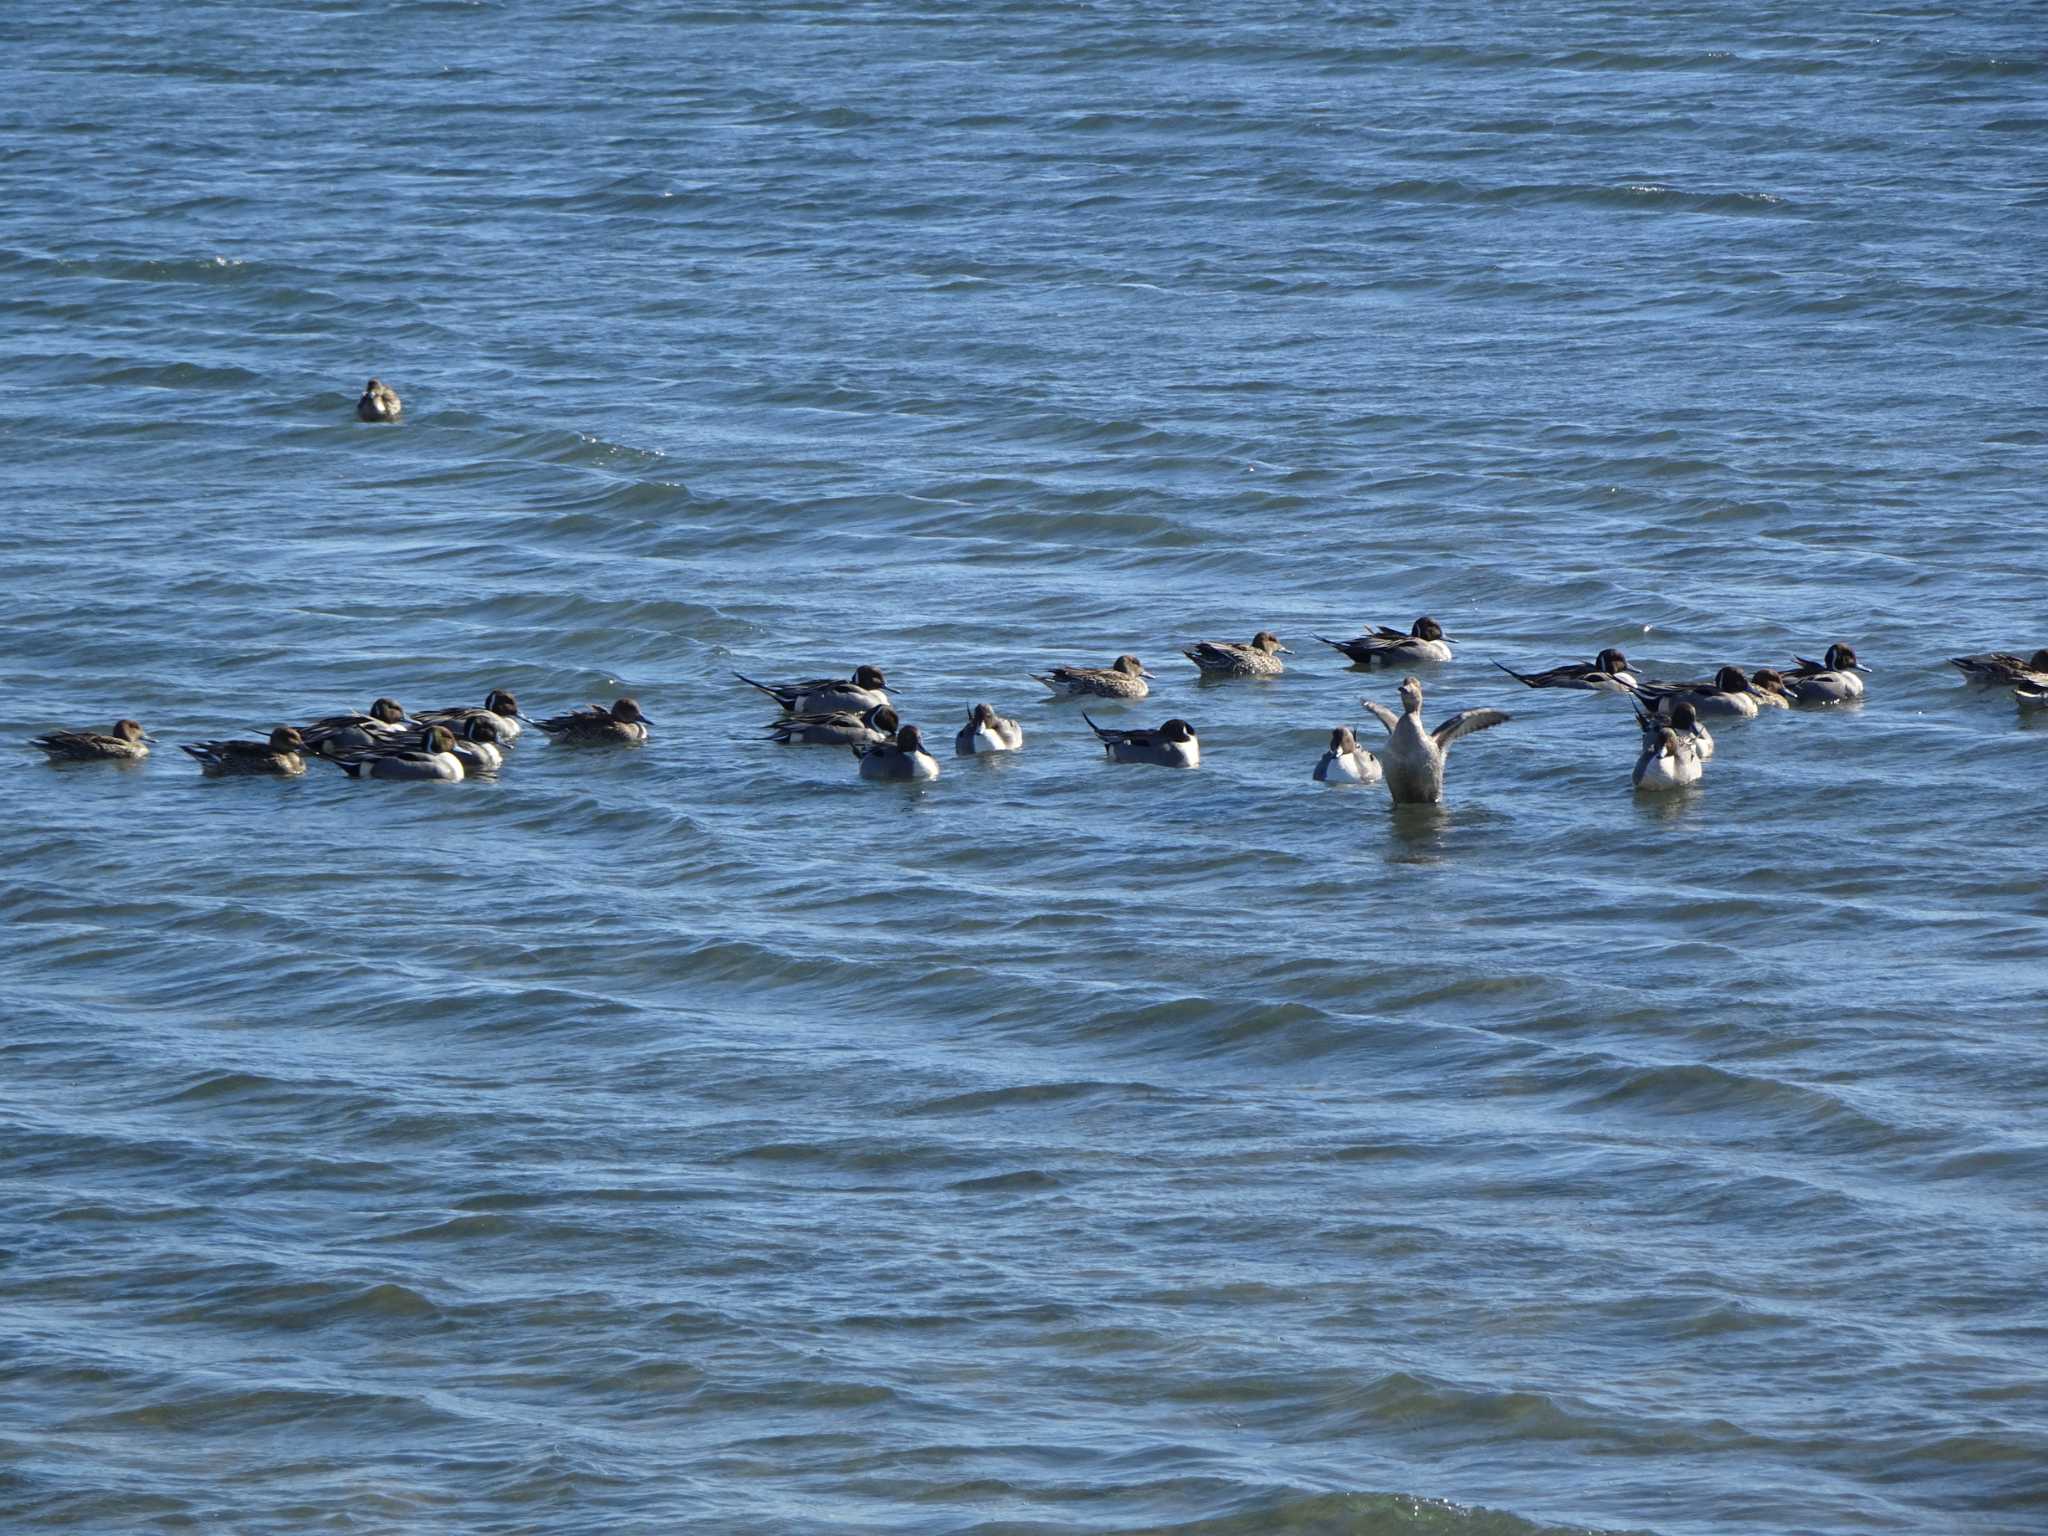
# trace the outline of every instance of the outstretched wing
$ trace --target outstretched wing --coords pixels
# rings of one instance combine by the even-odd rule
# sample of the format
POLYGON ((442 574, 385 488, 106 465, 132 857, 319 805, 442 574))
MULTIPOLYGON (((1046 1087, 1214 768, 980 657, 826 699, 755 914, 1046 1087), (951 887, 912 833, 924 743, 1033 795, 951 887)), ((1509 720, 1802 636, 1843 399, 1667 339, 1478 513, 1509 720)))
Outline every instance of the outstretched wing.
POLYGON ((1464 735, 1506 723, 1512 718, 1507 712, 1491 708, 1462 710, 1439 724, 1432 733, 1439 748, 1445 748, 1464 735))
POLYGON ((1373 700, 1361 698, 1360 703, 1377 718, 1390 735, 1395 730, 1400 717, 1391 709, 1373 700))

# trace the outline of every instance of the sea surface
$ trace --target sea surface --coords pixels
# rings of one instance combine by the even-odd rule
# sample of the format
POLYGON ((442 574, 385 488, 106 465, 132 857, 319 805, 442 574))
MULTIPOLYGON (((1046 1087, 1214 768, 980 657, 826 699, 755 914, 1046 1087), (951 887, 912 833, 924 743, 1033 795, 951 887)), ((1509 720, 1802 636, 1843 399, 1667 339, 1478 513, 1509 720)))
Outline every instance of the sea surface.
POLYGON ((2035 4, 1148 4, 1133 0, 209 4, 57 2, 0 12, 0 1528, 4 1532, 1431 1534, 2040 1533, 2048 1513, 2048 715, 1961 681, 1947 655, 2048 645, 2048 24, 2035 4), (572 751, 526 735, 494 782, 205 781, 175 745, 365 705, 474 703, 499 686, 535 715, 631 694, 657 724, 644 749, 572 751), (1872 667, 1866 701, 1729 726, 1697 792, 1635 797, 1627 706, 1506 678, 1617 645, 1655 677, 1787 662, 1844 640, 1872 667), (1431 614, 1456 657, 1422 669, 1428 719, 1485 704, 1515 719, 1457 744, 1441 810, 1309 782, 1328 732, 1395 688, 1316 641, 1431 614), (832 675, 872 661, 942 750, 979 699, 1021 718, 1027 747, 914 787, 860 783, 847 753, 767 743, 774 706, 732 678, 832 675), (1159 676, 1149 701, 1089 711, 1116 725, 1195 722, 1198 772, 1114 766, 1030 674, 1133 651, 1159 676), (22 741, 132 714, 161 739, 146 765, 52 768, 22 741), (1200 684, 1179 647, 1271 627, 1295 652, 1277 680, 1200 684), (352 419, 372 373, 405 398, 395 428, 352 419))

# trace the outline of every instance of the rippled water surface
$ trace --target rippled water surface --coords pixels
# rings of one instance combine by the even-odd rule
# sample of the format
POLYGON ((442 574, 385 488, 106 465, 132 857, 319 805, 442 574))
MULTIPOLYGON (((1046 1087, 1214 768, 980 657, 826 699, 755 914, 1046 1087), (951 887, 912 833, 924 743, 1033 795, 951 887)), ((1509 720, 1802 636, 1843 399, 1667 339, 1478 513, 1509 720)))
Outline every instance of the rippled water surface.
POLYGON ((36 6, 1 12, 0 734, 140 717, 163 741, 143 766, 54 768, 18 745, 0 763, 0 1525, 9 1530, 1419 1533, 2036 1532, 2048 1521, 2047 724, 1941 665, 1956 651, 2048 646, 2041 560, 2048 461, 2048 35, 2029 5, 1148 6, 1131 1, 36 6), (578 753, 527 736, 497 780, 453 786, 204 781, 174 744, 367 704, 474 702, 503 685, 535 714, 632 693, 657 724, 645 749, 578 753), (1548 665, 1616 643, 1655 676, 1782 662, 1845 639, 1874 667, 1866 703, 1728 726, 1701 790, 1656 802, 1629 793, 1635 728, 1614 699, 1524 691, 1487 662, 1548 665), (1429 716, 1497 704, 1515 720, 1457 745, 1441 812, 1308 782, 1327 731, 1393 689, 1315 641, 1431 613, 1457 656, 1422 670, 1429 716), (1021 717, 1027 749, 914 788, 859 783, 845 753, 762 742, 772 707, 730 677, 838 673, 862 661, 942 743, 978 698, 1021 717), (1112 766, 1028 674, 1126 651, 1160 674, 1152 699, 1102 719, 1197 724, 1198 773, 1112 766), (1297 653, 1275 681, 1199 685, 1178 647, 1272 627, 1297 653), (405 396, 400 427, 351 419, 372 372, 405 396))

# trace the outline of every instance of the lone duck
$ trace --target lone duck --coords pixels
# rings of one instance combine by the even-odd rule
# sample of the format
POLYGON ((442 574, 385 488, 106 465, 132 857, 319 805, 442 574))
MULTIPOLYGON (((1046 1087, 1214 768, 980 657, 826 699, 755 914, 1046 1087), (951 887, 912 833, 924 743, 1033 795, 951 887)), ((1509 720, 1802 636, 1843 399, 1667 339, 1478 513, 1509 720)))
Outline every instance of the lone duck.
POLYGON ((859 759, 859 772, 862 779, 877 781, 924 781, 936 779, 940 774, 940 765, 934 757, 924 750, 920 730, 914 724, 899 727, 894 740, 867 746, 855 746, 853 750, 859 759))
POLYGON ((1433 732, 1425 729, 1421 719, 1423 691, 1420 681, 1412 675, 1404 678, 1399 690, 1404 712, 1399 715, 1373 699, 1360 700, 1388 731, 1390 740, 1382 755, 1384 780, 1394 804, 1436 804, 1442 799, 1446 751, 1459 737, 1508 722, 1513 717, 1495 708, 1464 709, 1440 723, 1433 732))
POLYGON ((1862 698, 1866 690, 1861 675, 1871 670, 1860 664, 1853 649, 1847 644, 1837 643, 1828 647, 1821 663, 1795 656, 1796 668, 1782 675, 1785 689, 1794 702, 1805 704, 1829 704, 1862 698))
POLYGON ((1101 727, 1084 713, 1083 718, 1103 744, 1110 760, 1121 763, 1135 763, 1189 769, 1198 768, 1200 761, 1199 742, 1193 727, 1184 719, 1169 719, 1160 728, 1118 730, 1101 727))
POLYGON ((459 734, 464 721, 478 717, 488 717, 496 724, 498 733, 494 740, 509 746, 521 733, 526 719, 521 713, 515 696, 507 690, 498 689, 490 692, 482 706, 459 706, 414 712, 412 719, 423 723, 445 725, 459 734))
POLYGON ((1057 696, 1069 698, 1095 696, 1132 700, 1143 699, 1149 695, 1148 679, 1153 677, 1133 654, 1120 655, 1108 668, 1056 666, 1043 675, 1033 674, 1033 678, 1046 686, 1057 696))
POLYGON ((1698 782, 1703 775, 1703 762, 1690 736, 1676 728, 1674 720, 1639 709, 1636 715, 1642 731, 1642 746, 1632 771, 1632 781, 1637 791, 1658 791, 1682 788, 1698 782))
POLYGON ((1363 666, 1407 664, 1450 661, 1452 650, 1440 625, 1430 616, 1419 617, 1407 633, 1383 626, 1351 640, 1337 641, 1319 635, 1315 637, 1346 655, 1355 664, 1363 666))
POLYGON ((539 721, 537 725, 556 745, 579 745, 641 744, 648 740, 650 723, 633 698, 620 698, 608 710, 601 706, 593 705, 539 721))
POLYGON ((1198 668, 1204 676, 1217 677, 1275 676, 1285 670, 1279 656, 1293 654, 1272 631, 1260 630, 1248 644, 1221 642, 1198 642, 1183 652, 1198 668))
POLYGON ((1359 745, 1350 726, 1339 726, 1332 731, 1328 747, 1315 768, 1312 777, 1315 782, 1370 784, 1380 782, 1383 772, 1379 761, 1368 751, 1359 745))
POLYGON ((884 672, 877 666, 863 665, 856 668, 850 679, 816 679, 784 684, 765 684, 734 672, 735 677, 775 699, 784 711, 793 714, 827 713, 846 710, 863 711, 889 703, 884 672))
POLYGON ((2025 659, 2011 653, 1986 653, 1950 658, 1950 664, 1961 670, 1965 677, 1974 682, 2012 687, 2025 686, 2032 689, 2048 688, 2048 648, 2042 648, 2025 659))
POLYGON ((1023 731, 1016 719, 999 716, 990 704, 984 702, 974 706, 966 723, 956 735, 955 742, 956 755, 967 756, 1016 751, 1023 745, 1023 731))
POLYGON ((386 697, 375 700, 367 712, 349 712, 323 717, 300 727, 306 750, 322 756, 364 751, 383 746, 400 744, 418 726, 396 700, 386 697))
POLYGON ((1538 673, 1523 673, 1496 661, 1495 665, 1530 688, 1559 688, 1586 691, 1628 692, 1638 681, 1621 649, 1609 647, 1600 651, 1593 662, 1564 664, 1538 673))
POLYGON ((398 781, 461 782, 465 777, 465 768, 455 750, 456 740, 447 727, 438 725, 428 728, 422 746, 386 749, 357 754, 336 755, 331 760, 351 777, 398 781))
POLYGON ((360 420, 371 423, 388 423, 398 421, 402 411, 402 402, 396 392, 375 377, 368 381, 363 394, 357 402, 356 413, 360 420))
POLYGON ((151 740, 136 721, 124 718, 114 723, 109 733, 84 729, 55 731, 32 739, 32 744, 46 753, 51 762, 118 761, 138 761, 149 756, 151 740))
POLYGON ((1730 665, 1719 669, 1711 681, 1688 682, 1668 681, 1638 681, 1631 692, 1655 712, 1668 714, 1678 702, 1690 702, 1700 717, 1754 719, 1759 711, 1759 697, 1749 677, 1740 668, 1730 665))
POLYGON ((180 744, 181 749, 200 763, 203 774, 208 777, 265 775, 296 776, 305 773, 305 742, 297 728, 281 726, 273 730, 267 741, 219 740, 180 744))
POLYGON ((807 744, 849 747, 876 745, 892 739, 900 724, 898 713, 885 703, 863 711, 843 710, 784 716, 765 727, 767 733, 779 744, 807 744))

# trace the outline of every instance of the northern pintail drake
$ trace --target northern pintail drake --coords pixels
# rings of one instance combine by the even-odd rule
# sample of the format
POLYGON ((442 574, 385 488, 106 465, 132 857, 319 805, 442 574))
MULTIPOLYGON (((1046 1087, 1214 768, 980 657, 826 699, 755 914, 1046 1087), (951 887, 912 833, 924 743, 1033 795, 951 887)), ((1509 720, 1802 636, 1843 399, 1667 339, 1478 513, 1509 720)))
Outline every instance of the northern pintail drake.
POLYGON ((892 739, 900 724, 898 713, 885 703, 862 711, 846 710, 787 715, 769 724, 765 730, 779 744, 808 744, 847 747, 877 745, 892 739))
POLYGON ((46 753, 50 761, 136 761, 149 756, 151 739, 136 721, 125 718, 116 722, 108 732, 79 729, 59 730, 34 738, 31 744, 46 753))
POLYGON ((1720 668, 1711 681, 1688 682, 1670 681, 1638 681, 1631 692, 1654 712, 1668 714, 1678 702, 1691 702, 1699 716, 1752 719, 1759 713, 1759 699, 1750 679, 1740 668, 1731 665, 1720 668))
POLYGON ((956 755, 967 756, 1006 752, 1020 749, 1023 744, 1023 733, 1020 724, 1015 719, 1000 716, 990 704, 984 702, 974 706, 966 723, 956 735, 955 743, 956 755))
POLYGON ((1784 689, 1794 702, 1804 704, 1829 704, 1863 698, 1865 686, 1860 675, 1872 670, 1860 664, 1852 647, 1839 643, 1828 646, 1822 662, 1795 656, 1796 667, 1782 673, 1784 689))
POLYGON ((926 781, 936 779, 940 774, 940 765, 934 757, 924 750, 920 730, 914 724, 899 727, 894 740, 867 746, 855 746, 853 750, 859 759, 859 774, 865 780, 888 781, 926 781))
POLYGON ((735 677, 773 698, 787 712, 794 714, 827 713, 848 710, 862 711, 889 704, 884 673, 875 665, 863 665, 856 668, 850 679, 815 679, 783 684, 765 684, 734 672, 735 677))
POLYGON ((1135 763, 1189 769, 1198 768, 1200 760, 1199 742, 1194 728, 1184 719, 1170 719, 1157 729, 1109 729, 1100 726, 1084 713, 1083 717, 1105 748, 1110 760, 1121 763, 1135 763))
POLYGON ((1415 621, 1407 633, 1387 627, 1376 627, 1369 632, 1351 640, 1337 641, 1319 635, 1315 637, 1346 655, 1355 664, 1364 666, 1408 664, 1449 661, 1452 657, 1452 650, 1440 625, 1432 617, 1424 616, 1415 621))
POLYGON ((1380 782, 1383 775, 1381 765, 1374 755, 1359 745, 1351 728, 1342 725, 1332 731, 1328 747, 1311 775, 1315 782, 1370 784, 1380 782))
POLYGON ((441 724, 460 734, 463 722, 472 718, 487 717, 497 725, 498 733, 494 739, 502 745, 508 745, 520 735, 527 720, 521 713, 515 695, 499 688, 490 692, 482 706, 459 706, 414 712, 412 719, 427 724, 441 724))
POLYGON ((1382 754, 1384 780, 1394 804, 1437 804, 1442 798, 1444 769, 1448 747, 1462 736, 1508 722, 1512 716, 1493 708, 1466 709, 1450 716, 1430 732, 1422 723, 1423 688, 1418 678, 1411 675, 1405 678, 1398 689, 1404 711, 1399 715, 1370 698, 1360 701, 1388 730, 1389 742, 1382 754))
POLYGON ((305 773, 305 740, 298 729, 281 726, 273 730, 267 741, 219 740, 180 744, 180 748, 200 763, 204 775, 210 777, 259 775, 295 776, 305 773))
POLYGON ((381 746, 398 744, 419 727, 396 700, 386 697, 375 700, 367 712, 350 712, 324 717, 300 727, 306 750, 321 755, 369 750, 381 746))
POLYGON ((1675 720, 1639 709, 1637 716, 1642 731, 1642 746, 1632 770, 1632 781, 1637 791, 1655 791, 1676 789, 1697 783, 1703 775, 1703 761, 1690 736, 1675 728, 1675 720))
POLYGON ((1535 673, 1523 673, 1496 661, 1495 665, 1530 688, 1559 688, 1586 691, 1629 692, 1640 680, 1630 668, 1625 654, 1617 648, 1602 649, 1592 663, 1570 663, 1535 673))
POLYGON ((1973 682, 2014 687, 2025 686, 2031 689, 2048 688, 2048 648, 2043 648, 2024 659, 2012 653, 1986 653, 1950 658, 1950 664, 1956 667, 1973 682))
POLYGON ((650 723, 633 698, 620 698, 608 709, 594 705, 539 721, 536 725, 556 744, 575 745, 640 744, 648 740, 650 723))
POLYGON ((1285 668, 1279 656, 1293 654, 1272 631, 1260 630, 1249 643, 1198 642, 1183 652, 1198 668, 1204 676, 1223 677, 1267 676, 1280 674, 1285 668))
POLYGON ((1660 716, 1653 714, 1648 716, 1638 707, 1638 719, 1656 719, 1668 724, 1672 730, 1691 746, 1697 757, 1703 762, 1714 756, 1715 744, 1712 735, 1700 720, 1696 708, 1689 702, 1681 700, 1673 706, 1667 715, 1660 716))
POLYGON ((395 391, 377 379, 373 378, 368 381, 363 394, 357 402, 356 413, 361 421, 373 423, 386 423, 398 421, 402 411, 402 403, 395 391))
POLYGON ((1130 700, 1143 699, 1149 695, 1148 679, 1153 677, 1133 654, 1120 655, 1107 669, 1056 665, 1043 675, 1033 674, 1033 679, 1042 683, 1056 695, 1069 698, 1095 696, 1130 700))
POLYGON ((450 751, 468 775, 496 773, 503 766, 505 741, 502 721, 493 711, 471 711, 462 713, 455 722, 443 725, 425 725, 392 748, 372 748, 373 754, 393 750, 428 751, 433 730, 446 730, 451 738, 450 751))
POLYGON ((466 776, 464 766, 455 749, 455 738, 447 727, 438 725, 428 728, 422 747, 387 748, 364 753, 336 755, 331 758, 349 777, 397 781, 461 782, 466 776))

